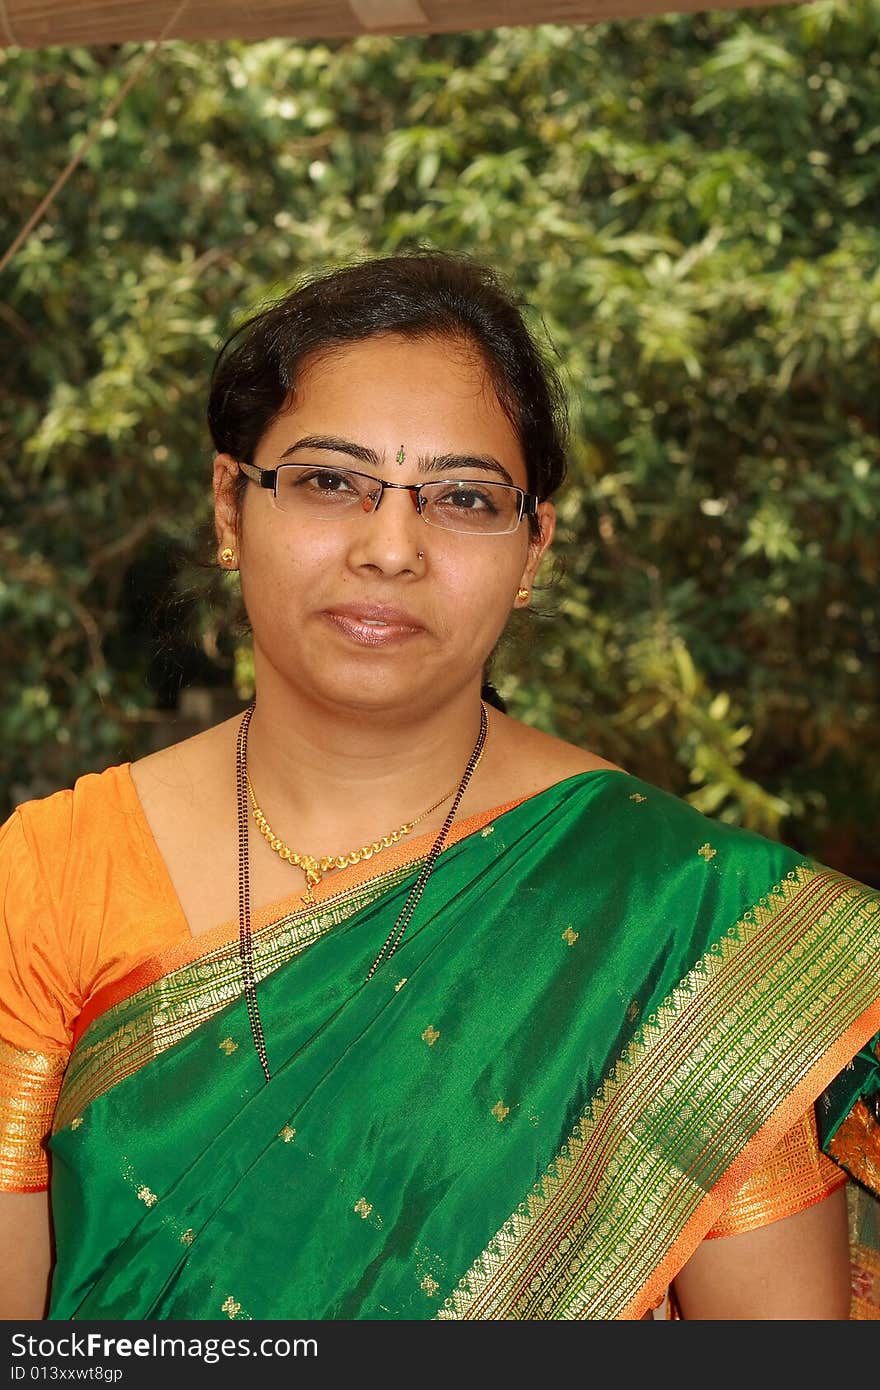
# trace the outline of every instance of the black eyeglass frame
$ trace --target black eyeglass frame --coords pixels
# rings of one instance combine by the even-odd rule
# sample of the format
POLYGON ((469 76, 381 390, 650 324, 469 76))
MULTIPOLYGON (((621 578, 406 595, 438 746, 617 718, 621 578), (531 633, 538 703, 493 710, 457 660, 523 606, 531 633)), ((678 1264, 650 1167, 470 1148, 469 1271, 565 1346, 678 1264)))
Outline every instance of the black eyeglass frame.
MULTIPOLYGON (((330 473, 343 473, 368 480, 377 484, 379 488, 379 495, 371 511, 376 512, 381 504, 385 489, 406 490, 413 498, 419 516, 423 518, 425 503, 422 496, 422 489, 427 486, 436 485, 441 479, 431 479, 419 484, 403 484, 388 482, 383 479, 351 469, 327 464, 323 471, 330 473)), ((488 483, 496 487, 502 487, 517 493, 520 500, 520 510, 515 526, 505 532, 485 533, 499 535, 512 534, 526 516, 536 515, 540 499, 537 495, 528 493, 518 486, 490 479, 456 478, 449 481, 483 487, 488 483)), ((273 490, 273 496, 277 499, 277 475, 285 468, 312 468, 316 471, 322 471, 321 465, 281 464, 278 468, 267 469, 236 459, 239 468, 244 475, 262 488, 273 490)))

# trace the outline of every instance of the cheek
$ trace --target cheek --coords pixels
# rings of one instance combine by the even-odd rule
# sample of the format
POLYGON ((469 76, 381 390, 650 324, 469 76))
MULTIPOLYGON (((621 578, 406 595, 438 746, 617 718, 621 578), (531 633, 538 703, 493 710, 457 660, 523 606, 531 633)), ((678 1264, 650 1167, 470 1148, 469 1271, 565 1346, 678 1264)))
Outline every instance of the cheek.
POLYGON ((333 527, 295 536, 288 528, 269 524, 259 528, 248 527, 242 546, 242 583, 257 598, 258 594, 271 598, 282 595, 292 596, 293 592, 317 588, 340 570, 344 560, 342 537, 333 527))
POLYGON ((456 565, 450 558, 446 566, 437 563, 435 572, 445 591, 447 605, 456 618, 466 612, 476 626, 489 630, 505 623, 516 594, 527 558, 527 547, 507 546, 481 556, 478 564, 473 564, 474 556, 465 554, 456 565))
POLYGON ((299 649, 301 643, 308 640, 304 620, 307 614, 321 605, 323 575, 332 570, 333 562, 320 545, 296 543, 292 538, 266 537, 244 552, 241 569, 242 599, 252 634, 258 645, 282 659, 282 653, 299 649))

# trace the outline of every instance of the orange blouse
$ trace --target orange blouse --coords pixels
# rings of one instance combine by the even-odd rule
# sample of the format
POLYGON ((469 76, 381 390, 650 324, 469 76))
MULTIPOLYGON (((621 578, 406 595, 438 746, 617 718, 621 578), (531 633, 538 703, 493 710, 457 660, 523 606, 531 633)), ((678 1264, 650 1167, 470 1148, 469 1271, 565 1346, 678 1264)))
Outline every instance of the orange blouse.
MULTIPOLYGON (((109 995, 136 970, 163 955, 194 958, 238 925, 226 924, 198 939, 193 937, 138 798, 128 763, 79 779, 73 789, 21 805, 0 830, 0 1191, 43 1191, 48 1185, 48 1161, 44 1146, 82 1012, 109 995)), ((812 1107, 744 1186, 709 1235, 715 1237, 747 1230, 798 1212, 826 1197, 846 1180, 846 1174, 820 1152, 812 1107)), ((465 819, 455 827, 457 840, 508 806, 465 819)), ((401 853, 411 858, 419 842, 412 841, 401 853)))

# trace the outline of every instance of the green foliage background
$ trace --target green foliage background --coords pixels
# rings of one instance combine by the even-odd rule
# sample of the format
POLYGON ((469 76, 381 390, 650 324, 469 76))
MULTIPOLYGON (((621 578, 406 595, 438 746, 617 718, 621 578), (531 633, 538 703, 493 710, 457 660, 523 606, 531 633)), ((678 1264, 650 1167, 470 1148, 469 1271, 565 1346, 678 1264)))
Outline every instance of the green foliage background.
MULTIPOLYGON (((426 38, 166 45, 3 278, 0 318, 5 356, 0 402, 0 737, 5 805, 146 749, 181 680, 248 688, 248 659, 234 591, 196 564, 208 516, 209 442, 203 414, 213 350, 244 311, 287 289, 302 271, 423 243, 473 253, 501 268, 530 305, 533 324, 555 352, 571 397, 572 459, 557 550, 565 575, 526 635, 514 633, 497 659, 496 680, 516 715, 613 759, 713 814, 779 838, 879 883, 880 722, 878 718, 880 445, 880 0, 820 0, 808 6, 576 27, 547 26, 426 38)), ((6 245, 120 85, 137 49, 0 52, 0 213, 6 245)))

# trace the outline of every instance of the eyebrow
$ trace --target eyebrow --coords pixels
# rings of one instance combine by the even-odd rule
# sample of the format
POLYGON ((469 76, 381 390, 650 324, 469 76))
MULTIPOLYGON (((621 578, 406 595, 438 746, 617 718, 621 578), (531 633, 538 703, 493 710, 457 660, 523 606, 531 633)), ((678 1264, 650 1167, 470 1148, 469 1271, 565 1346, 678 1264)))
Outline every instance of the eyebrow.
POLYGON ((281 456, 282 460, 302 449, 314 449, 345 454, 359 462, 368 464, 374 467, 380 467, 380 458, 372 449, 338 437, 318 435, 313 435, 302 438, 286 449, 281 456))
MULTIPOLYGON (((438 455, 421 455, 418 460, 418 470, 423 473, 477 470, 496 474, 511 485, 514 481, 507 469, 491 455, 459 454, 438 455)), ((284 460, 302 449, 313 449, 344 454, 356 461, 378 469, 382 467, 383 461, 375 451, 363 445, 334 436, 313 435, 304 437, 288 447, 280 457, 284 460)))
POLYGON ((507 469, 491 455, 447 454, 445 455, 421 456, 418 463, 419 471, 425 472, 482 470, 496 474, 512 485, 514 481, 507 469))

